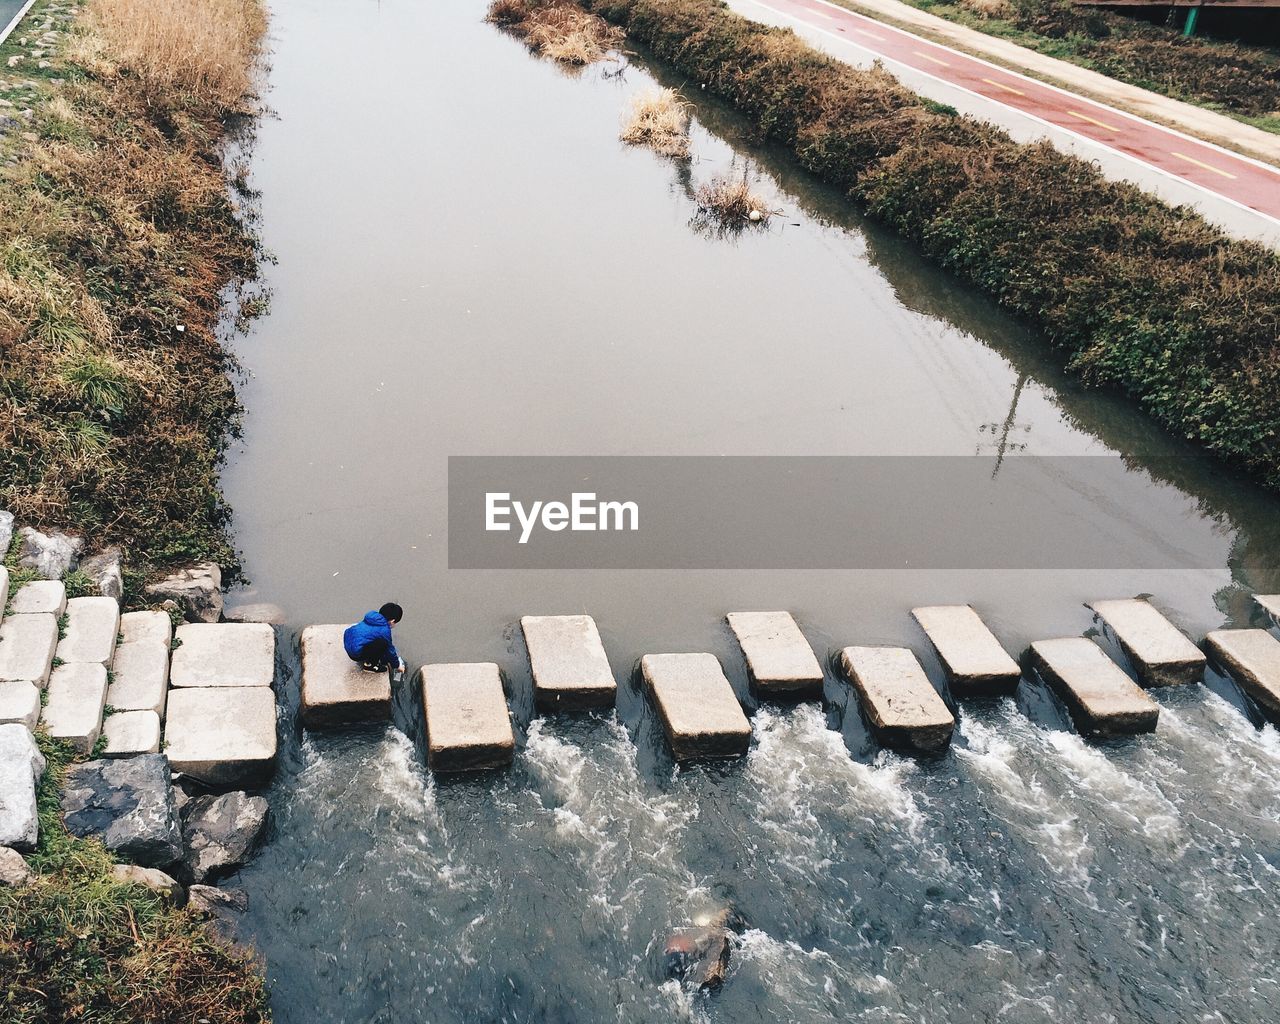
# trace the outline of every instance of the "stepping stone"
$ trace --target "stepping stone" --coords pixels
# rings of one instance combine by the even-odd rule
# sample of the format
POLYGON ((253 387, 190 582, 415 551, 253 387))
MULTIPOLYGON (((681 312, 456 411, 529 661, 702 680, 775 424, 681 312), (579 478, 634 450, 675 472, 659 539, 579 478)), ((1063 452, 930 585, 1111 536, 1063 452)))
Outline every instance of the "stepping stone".
POLYGON ((1254 595, 1254 599, 1258 604, 1270 617, 1273 623, 1280 627, 1280 594, 1275 595, 1254 595))
POLYGON ((90 754, 101 733, 107 686, 106 667, 98 663, 70 663, 61 665, 53 670, 48 687, 47 702, 42 712, 41 719, 51 737, 68 741, 79 753, 90 754))
POLYGON ((159 752, 161 739, 161 717, 153 710, 120 711, 106 717, 103 726, 103 735, 107 739, 102 754, 107 757, 127 757, 143 754, 159 752))
POLYGON ((164 750, 174 770, 188 775, 211 786, 225 787, 251 785, 264 781, 273 771, 277 748, 275 695, 269 686, 227 687, 194 687, 170 691, 164 735, 164 750))
POLYGON ((65 584, 59 580, 38 580, 26 584, 19 588, 9 601, 9 614, 30 614, 45 613, 60 617, 66 610, 67 602, 65 584))
POLYGON ((27 681, 42 689, 47 683, 58 639, 57 618, 50 613, 12 616, 6 618, 0 626, 0 681, 27 681))
POLYGON ((917 607, 910 612, 924 631, 940 660, 949 683, 959 689, 979 690, 1014 689, 1021 678, 1020 668, 970 605, 917 607))
POLYGON ((152 641, 138 641, 120 645, 116 651, 112 667, 112 675, 106 702, 117 711, 150 711, 160 716, 164 714, 168 684, 170 651, 168 646, 152 641))
POLYGON ((511 763, 514 755, 514 736, 498 666, 492 663, 428 664, 420 672, 430 767, 436 771, 457 771, 505 767, 511 763))
POLYGON ((1264 629, 1225 629, 1209 632, 1205 638, 1212 654, 1246 692, 1270 712, 1280 714, 1280 640, 1264 629))
POLYGON ((56 656, 65 663, 93 663, 110 666, 119 630, 119 605, 113 599, 104 597, 82 597, 67 600, 66 625, 63 637, 58 644, 56 656))
POLYGON ((587 615, 525 616, 520 619, 529 655, 537 705, 546 708, 564 707, 571 708, 614 705, 616 696, 616 683, 594 620, 587 615))
POLYGON ((303 630, 301 640, 302 667, 301 714, 304 724, 310 728, 348 723, 390 720, 391 715, 391 686, 389 672, 366 672, 348 657, 343 646, 344 625, 312 625, 303 630))
POLYGON ((751 737, 751 727, 718 660, 710 653, 645 655, 641 660, 641 672, 662 720, 675 760, 679 762, 695 759, 739 756, 747 751, 751 737))
POLYGON ((37 785, 47 765, 30 731, 21 724, 0 724, 0 846, 27 851, 35 848, 38 836, 37 785))
POLYGON ((173 633, 172 620, 167 612, 150 610, 123 613, 120 617, 120 645, 151 641, 162 644, 167 648, 171 648, 173 633))
POLYGON ((1140 599, 1094 601, 1090 606, 1112 631, 1142 681, 1151 686, 1175 685, 1195 682, 1201 680, 1207 659, 1204 654, 1148 601, 1140 599))
POLYGON ((1093 640, 1086 637, 1068 637, 1034 642, 1030 648, 1031 661, 1040 676, 1065 701, 1083 732, 1109 734, 1150 732, 1155 730, 1160 708, 1093 640))
POLYGON ((197 687, 271 687, 275 671, 275 632, 269 624, 188 623, 178 627, 176 634, 178 645, 171 656, 170 683, 173 688, 197 687))
POLYGON ((746 659, 750 678, 757 692, 763 696, 814 697, 821 695, 824 677, 822 669, 810 646, 789 611, 729 613, 726 618, 737 639, 746 659))
POLYGON ((861 647, 851 646, 841 651, 841 660, 846 676, 856 689, 877 735, 885 744, 926 751, 943 749, 950 743, 955 723, 955 718, 929 680, 914 653, 908 649, 896 647, 861 647))
POLYGON ((32 683, 25 681, 0 682, 0 724, 19 723, 32 730, 36 729, 41 709, 41 691, 32 683))

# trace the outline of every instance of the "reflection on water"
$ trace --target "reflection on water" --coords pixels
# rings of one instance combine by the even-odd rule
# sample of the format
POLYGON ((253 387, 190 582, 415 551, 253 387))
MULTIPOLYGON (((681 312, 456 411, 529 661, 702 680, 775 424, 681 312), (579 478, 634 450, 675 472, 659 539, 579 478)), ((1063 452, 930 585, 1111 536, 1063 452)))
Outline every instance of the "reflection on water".
MULTIPOLYGON (((1280 944, 1274 893, 1280 834, 1280 740, 1207 687, 1163 693, 1157 734, 1095 745, 1061 729, 1043 697, 965 703, 954 748, 940 759, 912 760, 876 750, 843 685, 829 679, 826 708, 752 709, 754 749, 742 762, 676 772, 629 670, 641 654, 662 650, 712 650, 746 698, 745 672, 721 616, 734 608, 792 608, 822 657, 851 642, 921 644, 905 612, 916 603, 974 602, 1010 649, 1091 626, 1085 600, 1149 592, 1191 633, 1251 618, 1246 589, 1280 590, 1280 520, 1273 500, 1202 460, 1159 458, 1186 451, 1116 397, 1074 384, 1040 340, 754 140, 739 118, 684 86, 695 105, 694 161, 676 165, 615 141, 628 96, 665 76, 636 55, 622 74, 565 76, 481 22, 482 0, 444 4, 413 0, 274 0, 271 107, 253 152, 273 309, 237 347, 247 369, 245 439, 224 474, 248 571, 262 598, 283 604, 294 624, 343 620, 393 597, 408 609, 397 642, 411 660, 497 660, 507 676, 520 735, 515 769, 491 778, 434 780, 422 769, 420 711, 409 692, 398 695, 395 727, 324 736, 303 734, 288 710, 271 845, 237 880, 252 896, 251 925, 270 962, 278 1021, 705 1021, 1264 1021, 1279 994, 1266 968, 1280 944), (448 572, 445 461, 452 454, 977 454, 1005 456, 1121 452, 1139 487, 1095 495, 1080 514, 1103 537, 1142 514, 1154 480, 1168 544, 1222 554, 1200 571, 448 572), (622 681, 617 714, 534 720, 517 620, 524 613, 591 612, 622 681), (661 953, 666 933, 727 900, 743 915, 725 990, 708 998, 664 977, 661 953), (690 230, 695 183, 749 159, 779 216, 765 229, 722 239, 690 230)), ((909 508, 899 518, 908 536, 929 509, 909 508)))

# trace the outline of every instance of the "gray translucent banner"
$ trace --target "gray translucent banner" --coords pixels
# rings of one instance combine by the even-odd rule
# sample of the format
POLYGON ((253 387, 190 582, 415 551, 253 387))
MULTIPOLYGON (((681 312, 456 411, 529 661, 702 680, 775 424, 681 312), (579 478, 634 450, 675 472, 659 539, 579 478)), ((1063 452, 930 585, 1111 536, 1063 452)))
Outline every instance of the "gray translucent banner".
POLYGON ((870 456, 866 457, 456 456, 449 458, 449 568, 464 569, 1221 569, 1229 553, 1231 534, 1199 511, 1195 501, 1172 484, 1186 458, 1143 458, 1140 467, 1113 456, 870 456))

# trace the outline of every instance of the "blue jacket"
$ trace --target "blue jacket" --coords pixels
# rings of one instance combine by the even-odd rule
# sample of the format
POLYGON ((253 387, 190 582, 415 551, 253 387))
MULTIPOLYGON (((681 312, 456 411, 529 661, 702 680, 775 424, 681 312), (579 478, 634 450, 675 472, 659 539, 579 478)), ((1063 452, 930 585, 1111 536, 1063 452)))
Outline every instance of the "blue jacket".
POLYGON ((388 642, 387 659, 393 665, 399 662, 400 658, 392 641, 392 631, 385 617, 379 611, 368 611, 361 621, 347 628, 343 634, 344 648, 349 657, 357 660, 361 651, 372 639, 383 638, 388 642))

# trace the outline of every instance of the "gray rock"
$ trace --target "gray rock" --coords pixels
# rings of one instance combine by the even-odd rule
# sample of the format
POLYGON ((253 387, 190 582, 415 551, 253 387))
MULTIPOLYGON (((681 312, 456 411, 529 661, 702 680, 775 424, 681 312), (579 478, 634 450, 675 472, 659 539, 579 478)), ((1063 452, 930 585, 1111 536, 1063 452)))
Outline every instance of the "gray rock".
POLYGON ((6 554, 12 541, 14 518, 13 513, 6 511, 0 511, 0 559, 6 554))
POLYGON ((188 887, 188 907, 198 915, 208 920, 213 931, 226 941, 234 944, 239 941, 241 916, 248 908, 247 894, 235 889, 219 889, 208 885, 195 884, 188 887))
POLYGON ((142 885, 157 893, 167 901, 180 906, 186 902, 186 895, 181 884, 172 877, 159 869, 142 867, 128 864, 117 864, 112 867, 111 873, 114 880, 120 883, 142 885))
POLYGON ((45 767, 45 759, 40 753, 30 732, 23 724, 0 724, 0 845, 23 850, 34 849, 38 836, 38 818, 36 800, 36 787, 45 767))
POLYGON ((18 561, 19 566, 32 569, 45 579, 60 579, 77 567, 79 557, 84 547, 83 539, 55 531, 47 535, 29 527, 23 527, 20 531, 22 541, 18 561))
POLYGON ((279 605, 268 603, 248 603, 224 608, 223 617, 227 622, 244 623, 263 623, 273 625, 282 625, 285 621, 286 617, 283 609, 279 605))
POLYGON ((213 563, 204 563, 176 573, 146 588, 147 593, 159 600, 172 600, 182 609, 188 621, 213 623, 220 620, 223 607, 220 567, 213 563))
POLYGON ((183 836, 187 850, 184 875, 193 882, 204 883, 229 874, 248 860, 259 843, 266 827, 269 810, 268 801, 261 797, 251 797, 243 792, 234 792, 216 796, 200 796, 189 801, 183 812, 183 836))
POLYGON ((25 860, 17 851, 7 847, 0 847, 0 886, 19 887, 25 885, 34 877, 25 860))
POLYGON ((147 754, 125 759, 97 760, 72 766, 67 772, 62 799, 64 821, 69 831, 78 836, 97 836, 111 850, 143 866, 164 867, 179 861, 183 853, 181 827, 173 795, 168 759, 162 754, 147 754))
POLYGON ((110 598, 119 602, 123 594, 122 555, 120 548, 110 547, 81 561, 78 568, 94 581, 101 596, 110 598))

